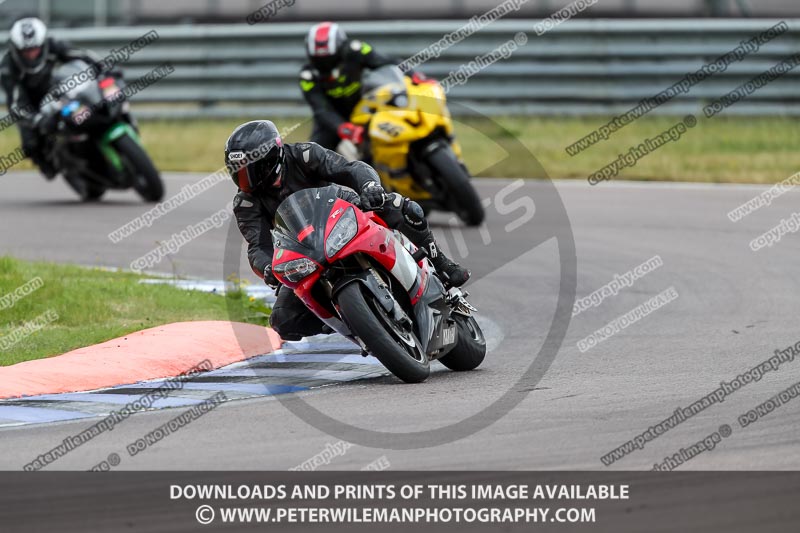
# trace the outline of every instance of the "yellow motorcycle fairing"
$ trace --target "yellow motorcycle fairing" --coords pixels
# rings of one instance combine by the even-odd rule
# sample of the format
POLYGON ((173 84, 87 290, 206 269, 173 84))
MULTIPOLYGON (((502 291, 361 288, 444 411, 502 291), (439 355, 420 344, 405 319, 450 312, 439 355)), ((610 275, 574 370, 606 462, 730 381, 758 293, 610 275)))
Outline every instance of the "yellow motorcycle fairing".
MULTIPOLYGON (((414 84, 409 77, 403 77, 404 86, 394 83, 381 86, 363 95, 351 116, 351 122, 364 126, 368 133, 371 161, 381 178, 383 187, 415 200, 431 199, 431 194, 418 183, 409 171, 408 158, 411 144, 429 136, 438 128, 451 137, 453 129, 451 117, 446 105, 446 96, 440 84, 434 82, 414 84)), ((456 143, 451 143, 456 156, 461 159, 460 146, 456 143)))

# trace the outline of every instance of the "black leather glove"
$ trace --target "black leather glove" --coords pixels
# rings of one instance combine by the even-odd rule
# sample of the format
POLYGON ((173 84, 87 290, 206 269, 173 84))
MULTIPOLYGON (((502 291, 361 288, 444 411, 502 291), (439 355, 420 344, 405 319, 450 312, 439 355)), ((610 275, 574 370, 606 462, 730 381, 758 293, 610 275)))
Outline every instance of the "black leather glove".
POLYGON ((359 194, 353 190, 349 188, 345 187, 339 187, 337 191, 337 197, 355 205, 361 208, 361 202, 359 194))
POLYGON ((265 284, 274 289, 278 288, 280 285, 280 281, 276 277, 272 271, 272 265, 270 264, 265 267, 264 272, 264 280, 265 284))
POLYGON ((383 205, 385 200, 384 196, 386 195, 384 188, 379 184, 373 181, 369 181, 363 188, 360 195, 362 209, 367 211, 380 209, 383 205))

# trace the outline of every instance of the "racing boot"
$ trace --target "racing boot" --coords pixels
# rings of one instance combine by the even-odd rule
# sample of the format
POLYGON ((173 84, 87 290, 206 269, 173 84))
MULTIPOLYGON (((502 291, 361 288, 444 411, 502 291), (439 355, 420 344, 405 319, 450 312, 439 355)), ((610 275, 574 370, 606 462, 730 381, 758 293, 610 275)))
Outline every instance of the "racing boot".
POLYGON ((447 257, 438 247, 435 241, 433 234, 430 233, 425 239, 422 247, 426 252, 436 270, 447 286, 454 287, 459 287, 465 284, 469 279, 471 275, 470 271, 447 257))
POLYGON ((393 218, 395 213, 401 214, 402 225, 401 230, 417 247, 423 249, 447 287, 460 287, 470 279, 470 271, 450 259, 440 250, 430 229, 422 207, 417 202, 403 197, 396 193, 392 193, 387 203, 395 209, 385 212, 387 223, 393 218))

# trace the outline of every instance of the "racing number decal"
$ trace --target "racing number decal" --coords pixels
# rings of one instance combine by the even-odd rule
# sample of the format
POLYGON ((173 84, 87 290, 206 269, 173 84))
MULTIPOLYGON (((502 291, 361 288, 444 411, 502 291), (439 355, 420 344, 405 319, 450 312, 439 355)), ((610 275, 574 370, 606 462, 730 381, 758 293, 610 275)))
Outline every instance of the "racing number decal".
POLYGON ((389 122, 382 122, 377 125, 378 129, 386 133, 392 137, 397 137, 402 131, 402 127, 396 125, 389 122))

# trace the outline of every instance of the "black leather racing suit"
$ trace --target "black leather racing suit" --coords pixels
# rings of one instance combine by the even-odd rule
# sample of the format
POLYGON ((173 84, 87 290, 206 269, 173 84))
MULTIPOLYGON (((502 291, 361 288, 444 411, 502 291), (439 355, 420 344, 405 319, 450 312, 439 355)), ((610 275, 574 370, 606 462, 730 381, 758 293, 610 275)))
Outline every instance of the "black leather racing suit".
POLYGON ((20 133, 23 152, 41 167, 44 160, 44 139, 33 127, 31 120, 38 111, 43 99, 50 88, 53 69, 58 65, 73 60, 81 60, 95 68, 95 73, 99 72, 100 66, 96 57, 88 51, 73 48, 65 41, 48 36, 47 53, 44 66, 34 73, 27 73, 20 69, 8 51, 0 61, 0 79, 6 98, 6 104, 10 115, 17 124, 20 133))
POLYGON ((314 122, 311 140, 328 149, 335 149, 339 142, 337 130, 342 123, 349 122, 352 111, 360 98, 362 73, 365 68, 374 69, 387 65, 398 64, 395 60, 376 51, 368 44, 355 39, 348 39, 342 47, 343 59, 338 67, 329 73, 322 73, 311 64, 304 65, 300 73, 300 86, 306 100, 313 112, 314 122))
MULTIPOLYGON (((272 263, 273 247, 271 232, 274 216, 281 202, 294 192, 308 188, 321 187, 333 184, 343 185, 359 193, 368 182, 381 183, 377 173, 367 164, 359 161, 349 162, 337 153, 311 142, 285 145, 285 161, 282 173, 282 186, 278 189, 266 189, 250 193, 240 190, 234 198, 233 207, 238 226, 248 245, 248 257, 251 267, 256 274, 263 278, 265 268, 272 263)), ((284 340, 298 340, 302 337, 322 333, 324 324, 297 298, 292 290, 280 286, 271 317, 272 326, 284 340)), ((390 227, 400 230, 416 245, 422 247, 432 236, 422 210, 418 204, 395 193, 380 211, 381 217, 390 227)))

